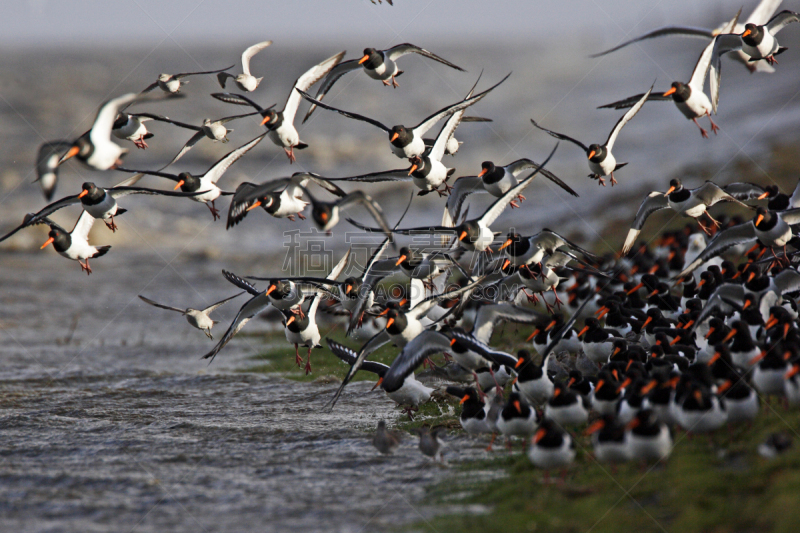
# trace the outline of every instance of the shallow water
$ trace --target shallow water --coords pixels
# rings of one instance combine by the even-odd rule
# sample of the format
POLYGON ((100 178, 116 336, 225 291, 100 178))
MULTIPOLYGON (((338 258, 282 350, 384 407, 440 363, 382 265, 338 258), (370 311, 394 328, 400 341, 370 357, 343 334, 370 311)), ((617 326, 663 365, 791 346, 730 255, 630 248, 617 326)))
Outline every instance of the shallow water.
MULTIPOLYGON (((418 452, 416 438, 409 435, 393 457, 380 457, 368 440, 379 418, 394 421, 400 413, 381 391, 369 392, 370 382, 353 383, 332 413, 322 410, 338 384, 300 383, 268 375, 234 372, 253 365, 247 358, 265 347, 252 337, 237 337, 210 367, 200 357, 212 343, 175 313, 150 308, 134 297, 138 290, 165 302, 203 305, 203 297, 176 287, 173 271, 163 271, 157 257, 138 256, 135 269, 124 255, 109 255, 94 264, 95 274, 88 278, 64 260, 51 268, 31 254, 13 254, 4 260, 0 333, 4 363, 0 376, 0 493, 4 529, 24 531, 283 531, 300 527, 310 531, 380 531, 448 510, 425 506, 425 486, 452 474, 449 469, 433 464, 418 452), (41 277, 22 284, 28 266, 35 264, 41 277)), ((445 456, 452 462, 481 455, 484 444, 451 435, 445 456)), ((203 280, 203 270, 178 263, 185 276, 203 280)), ((227 323, 239 305, 235 301, 218 311, 227 323)), ((248 332, 266 329, 267 323, 255 320, 248 332)), ((217 262, 209 260, 205 268, 216 270, 217 262)))

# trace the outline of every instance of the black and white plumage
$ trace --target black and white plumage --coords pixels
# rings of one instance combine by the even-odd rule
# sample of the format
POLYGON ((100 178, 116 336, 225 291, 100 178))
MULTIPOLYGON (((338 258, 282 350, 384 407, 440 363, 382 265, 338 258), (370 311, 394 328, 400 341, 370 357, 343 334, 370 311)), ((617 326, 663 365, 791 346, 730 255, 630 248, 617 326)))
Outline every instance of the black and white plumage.
MULTIPOLYGON (((316 99, 321 101, 337 81, 347 74, 362 68, 366 75, 373 79, 381 81, 387 86, 398 87, 395 78, 404 72, 398 68, 396 62, 400 57, 414 53, 433 60, 459 71, 466 72, 462 68, 426 50, 409 43, 404 43, 385 50, 378 50, 374 48, 364 48, 363 56, 358 60, 343 61, 330 71, 320 86, 316 94, 316 99)), ((316 103, 309 108, 302 122, 305 123, 316 108, 316 103)))
MULTIPOLYGON (((711 41, 704 49, 699 57, 688 83, 674 81, 669 89, 663 93, 657 92, 648 96, 647 100, 653 100, 666 101, 671 99, 682 114, 697 125, 703 137, 708 138, 708 132, 698 124, 697 119, 704 116, 708 117, 712 130, 715 134, 719 128, 711 118, 713 107, 711 102, 704 92, 705 79, 710 67, 715 42, 711 41)), ((629 107, 640 101, 642 95, 637 95, 612 103, 598 107, 620 109, 629 107)), ((738 19, 738 15, 721 28, 722 33, 728 33, 735 25, 738 19)))
MULTIPOLYGON (((250 61, 255 55, 272 44, 272 40, 267 40, 248 47, 242 54, 242 73, 236 76, 223 71, 217 74, 219 84, 224 89, 228 78, 232 78, 239 89, 243 91, 252 92, 258 87, 263 79, 263 77, 257 78, 250 73, 250 61)), ((233 67, 231 67, 223 70, 227 70, 233 67)))
POLYGON ((145 93, 154 90, 155 88, 159 88, 167 93, 178 93, 183 84, 188 83, 188 80, 184 81, 184 78, 191 76, 210 74, 217 74, 222 73, 234 67, 232 64, 231 66, 221 69, 209 71, 196 72, 180 73, 173 74, 165 73, 160 74, 157 80, 145 88, 141 93, 145 93))
POLYGON ((549 229, 545 228, 540 232, 527 238, 515 233, 509 234, 507 239, 497 250, 505 250, 513 266, 527 265, 541 262, 546 254, 551 256, 564 247, 574 253, 578 253, 595 262, 599 262, 600 258, 571 241, 549 229))
POLYGON ((617 183, 613 173, 628 163, 617 163, 616 159, 612 153, 613 146, 620 131, 639 111, 652 92, 652 87, 620 118, 611 131, 606 141, 602 144, 592 144, 588 146, 569 136, 543 128, 532 119, 531 121, 535 127, 542 130, 556 138, 570 142, 583 149, 588 158, 588 164, 591 171, 590 178, 598 180, 601 185, 605 185, 603 176, 610 176, 612 186, 617 183))
POLYGON ((237 161, 260 142, 267 133, 264 133, 238 148, 233 150, 218 160, 202 174, 196 175, 186 172, 175 174, 154 170, 142 170, 120 169, 126 171, 146 174, 161 177, 176 182, 175 189, 179 188, 183 191, 188 193, 203 192, 190 198, 195 201, 206 204, 211 212, 214 219, 220 218, 219 213, 214 204, 216 199, 223 195, 231 195, 232 193, 222 191, 216 184, 229 167, 237 161))
MULTIPOLYGON (((654 38, 671 35, 703 39, 711 41, 720 34, 727 23, 723 22, 715 29, 673 25, 663 27, 626 41, 610 49, 592 55, 589 57, 599 57, 621 49, 635 43, 654 38)), ((780 5, 783 0, 761 0, 744 22, 738 22, 731 31, 735 33, 740 33, 744 31, 746 23, 763 24, 767 22, 780 5)), ((751 73, 756 71, 770 73, 775 71, 766 61, 750 61, 749 57, 742 52, 737 52, 734 58, 745 66, 751 73)))
POLYGON ((239 105, 249 105, 255 108, 262 116, 261 124, 267 128, 269 138, 276 145, 283 148, 292 164, 295 160, 294 149, 305 149, 308 145, 300 140, 299 134, 294 125, 295 116, 301 100, 301 94, 323 78, 332 68, 336 66, 344 55, 344 51, 321 62, 305 72, 294 83, 282 110, 276 111, 272 107, 265 109, 243 95, 227 93, 215 93, 211 95, 222 101, 239 105))
POLYGON ((112 232, 117 229, 113 218, 127 211, 117 205, 117 199, 134 194, 161 195, 165 196, 180 197, 192 196, 199 193, 188 193, 129 186, 139 180, 142 175, 138 174, 113 187, 107 188, 98 187, 93 182, 85 182, 82 186, 82 192, 76 195, 68 196, 50 204, 31 216, 27 216, 22 224, 4 236, 0 238, 0 243, 24 227, 36 224, 53 213, 70 205, 81 203, 85 211, 95 218, 103 220, 112 232))
POLYGON ((152 119, 148 117, 141 116, 134 114, 120 113, 114 123, 111 132, 116 138, 128 140, 132 142, 138 149, 146 149, 148 146, 145 140, 155 136, 149 131, 144 123, 152 119))
POLYGON ((437 111, 415 126, 410 128, 402 125, 396 125, 391 128, 376 120, 356 113, 342 110, 321 102, 303 91, 299 91, 305 99, 318 106, 338 113, 349 118, 372 124, 388 134, 392 151, 396 156, 402 159, 408 159, 415 156, 422 156, 426 149, 425 144, 422 136, 444 117, 475 104, 507 79, 510 73, 499 82, 488 89, 469 98, 450 105, 437 111))
POLYGON ((121 158, 129 151, 114 143, 111 139, 112 129, 121 108, 137 102, 159 100, 166 98, 175 98, 181 95, 164 94, 158 95, 129 93, 104 102, 99 109, 91 129, 73 142, 67 152, 62 155, 59 164, 75 156, 87 166, 95 170, 106 170, 114 168, 121 164, 121 158))
POLYGON ((36 165, 37 179, 34 181, 39 183, 46 200, 51 201, 55 193, 58 179, 59 159, 71 148, 72 143, 65 141, 52 141, 46 142, 41 145, 37 154, 36 165))
MULTIPOLYGON (((483 214, 479 217, 468 220, 454 227, 440 226, 394 229, 392 233, 403 234, 412 234, 429 233, 435 235, 453 235, 461 247, 471 251, 483 252, 494 242, 494 232, 489 228, 500 215, 507 205, 531 183, 540 168, 547 164, 554 153, 558 145, 556 146, 541 166, 489 206, 483 214)), ((382 231, 378 229, 367 227, 348 219, 355 226, 366 231, 382 231)))
MULTIPOLYGON (((454 221, 459 219, 464 202, 471 193, 489 193, 496 197, 501 197, 511 188, 518 184, 517 176, 525 170, 542 166, 532 160, 526 158, 517 160, 504 166, 499 166, 490 161, 483 161, 481 172, 476 176, 462 176, 455 181, 448 197, 442 220, 442 226, 454 226, 454 221)), ((580 196, 573 189, 548 170, 541 168, 540 173, 573 196, 580 196)), ((512 208, 518 207, 515 199, 510 204, 512 208)), ((519 200, 524 200, 524 196, 520 195, 519 200)))
MULTIPOLYGON (((400 386, 390 391, 384 388, 388 397, 400 405, 413 408, 428 401, 434 390, 418 381, 415 377, 413 371, 405 376, 400 386)), ((352 367, 360 355, 353 350, 337 342, 327 339, 328 345, 333 354, 352 367)), ((382 363, 364 360, 359 366, 359 370, 375 373, 380 378, 375 387, 383 385, 383 380, 390 367, 382 363)), ((331 408, 341 392, 337 393, 330 403, 331 408)))
POLYGON ((312 205, 311 216, 318 228, 323 231, 330 232, 340 221, 341 212, 358 206, 363 207, 372 217, 389 237, 391 232, 380 205, 370 196, 362 191, 358 190, 345 194, 333 202, 327 202, 317 199, 307 188, 301 187, 312 205))
POLYGON ((46 217, 42 217, 38 223, 49 225, 50 229, 47 241, 40 247, 43 249, 52 243, 57 252, 64 257, 78 262, 87 275, 93 272, 89 264, 89 259, 103 256, 110 250, 111 246, 98 246, 90 245, 88 241, 89 233, 96 219, 84 210, 79 217, 73 229, 69 232, 46 217))
POLYGON ((408 376, 430 356, 447 351, 450 347, 450 339, 438 332, 431 330, 425 330, 405 345, 393 362, 382 381, 381 387, 389 393, 396 391, 403 386, 408 376))
POLYGON ((788 24, 800 21, 800 15, 791 11, 785 10, 776 15, 765 24, 747 22, 741 30, 726 34, 718 35, 715 39, 710 68, 710 86, 711 100, 715 113, 718 105, 721 73, 721 56, 730 52, 739 52, 746 58, 748 63, 764 60, 770 65, 775 65, 777 61, 774 56, 784 52, 786 48, 780 46, 775 35, 788 24))
POLYGON ((561 429, 554 421, 545 418, 541 423, 527 452, 530 460, 536 467, 546 470, 566 467, 573 462, 576 454, 575 443, 570 434, 561 429))
POLYGON ((737 245, 758 242, 767 247, 773 248, 784 247, 793 237, 792 225, 800 223, 800 209, 791 209, 780 212, 773 212, 761 207, 756 212, 755 217, 750 221, 730 227, 716 234, 696 259, 687 266, 677 277, 684 277, 708 260, 718 256, 730 248, 737 245))
POLYGON ((226 228, 229 229, 243 220, 248 212, 260 206, 273 217, 294 219, 295 215, 305 218, 302 212, 308 204, 303 198, 303 194, 309 182, 313 182, 339 197, 346 197, 345 192, 328 180, 316 174, 304 172, 297 172, 289 178, 282 178, 259 184, 244 182, 239 185, 234 193, 228 213, 226 228))
POLYGON ((161 167, 163 169, 170 166, 178 161, 202 139, 207 138, 215 142, 218 141, 224 143, 228 142, 227 134, 233 131, 226 128, 225 124, 234 120, 259 114, 255 111, 251 113, 229 116, 214 120, 205 117, 201 126, 198 126, 174 120, 164 116, 150 113, 141 113, 128 115, 141 120, 149 119, 171 124, 182 128, 191 130, 195 132, 173 158, 173 159, 161 167))
POLYGON ((190 325, 203 331, 208 338, 214 340, 210 329, 218 322, 210 318, 210 314, 215 310, 227 302, 245 293, 243 291, 212 304, 204 309, 187 308, 183 309, 160 304, 141 295, 138 297, 143 301, 151 305, 159 308, 178 312, 185 316, 190 325))
MULTIPOLYGON (((685 189, 678 178, 670 180, 670 187, 665 193, 655 191, 646 196, 639 208, 629 231, 622 249, 623 256, 629 252, 642 229, 647 219, 651 214, 663 209, 671 209, 681 215, 698 219, 705 214, 716 225, 716 221, 708 213, 707 209, 719 202, 734 202, 742 206, 746 205, 711 181, 707 181, 701 186, 694 189, 685 189)), ((704 231, 709 231, 697 221, 704 231)))

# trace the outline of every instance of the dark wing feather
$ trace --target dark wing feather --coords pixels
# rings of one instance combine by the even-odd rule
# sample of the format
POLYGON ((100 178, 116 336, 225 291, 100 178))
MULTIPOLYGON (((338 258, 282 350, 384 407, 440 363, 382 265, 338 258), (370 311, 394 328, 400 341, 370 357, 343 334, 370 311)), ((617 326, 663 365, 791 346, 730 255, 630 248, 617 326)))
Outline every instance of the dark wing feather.
POLYGON ((585 152, 589 151, 588 147, 581 142, 573 138, 563 134, 546 129, 537 124, 533 119, 530 119, 533 125, 537 128, 541 130, 558 139, 564 140, 572 143, 582 148, 585 152))
POLYGON ((383 379, 382 388, 387 392, 393 392, 401 388, 407 376, 411 374, 427 358, 435 354, 446 351, 450 348, 450 340, 441 333, 427 329, 409 342, 395 359, 383 379))

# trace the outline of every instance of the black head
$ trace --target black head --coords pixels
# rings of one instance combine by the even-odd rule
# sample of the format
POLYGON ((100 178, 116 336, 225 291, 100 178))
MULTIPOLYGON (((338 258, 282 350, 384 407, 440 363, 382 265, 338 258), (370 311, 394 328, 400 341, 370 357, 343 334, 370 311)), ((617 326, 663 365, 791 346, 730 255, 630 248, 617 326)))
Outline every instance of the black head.
POLYGON ((200 179, 187 172, 183 172, 178 175, 179 180, 174 188, 176 189, 180 188, 184 192, 195 192, 199 190, 200 184, 200 179))
POLYGON ((589 160, 595 163, 599 163, 603 161, 606 157, 608 152, 605 146, 603 146, 596 144, 591 144, 588 148, 587 156, 589 160))
POLYGON ((51 230, 48 234, 48 240, 40 247, 43 249, 52 243, 57 252, 61 252, 65 251, 71 246, 71 238, 70 234, 55 226, 51 226, 51 230))
POLYGON ((291 282, 283 280, 272 280, 269 285, 267 289, 266 294, 271 297, 277 299, 282 299, 289 295, 291 291, 291 282))
POLYGON ((481 165, 481 171, 478 175, 478 177, 482 177, 487 174, 492 174, 495 170, 496 167, 492 161, 484 161, 481 165))
POLYGON ((460 225, 455 228, 458 241, 473 243, 480 237, 480 228, 476 221, 469 221, 460 225))
POLYGON ((763 207, 759 207, 756 211, 755 217, 754 221, 756 228, 763 230, 767 230, 771 228, 775 225, 774 218, 773 214, 767 209, 763 207))
POLYGON ((751 46, 755 46, 762 42, 764 36, 763 32, 763 28, 755 24, 751 23, 746 23, 744 31, 741 35, 743 41, 747 44, 751 46))
POLYGON ((82 190, 78 197, 84 205, 94 205, 102 201, 105 196, 105 190, 97 187, 93 182, 85 182, 82 186, 82 190))
POLYGON ((357 62, 365 67, 373 70, 379 66, 383 63, 383 58, 381 53, 377 50, 373 48, 365 48, 363 54, 362 58, 357 62))
POLYGON ((358 293, 362 283, 360 279, 353 277, 349 277, 344 280, 342 287, 343 287, 344 297, 351 299, 354 299, 358 297, 358 293))
POLYGON ((672 178, 669 183, 670 187, 667 192, 666 194, 669 194, 673 192, 682 190, 683 189, 681 180, 677 178, 672 178))
POLYGON ((324 227, 331 221, 333 210, 333 203, 317 202, 312 206, 312 217, 319 227, 324 227))
POLYGON ((671 84, 671 88, 664 93, 663 92, 663 96, 672 96, 673 100, 677 102, 685 102, 689 97, 691 91, 689 87, 685 84, 679 81, 675 81, 671 84))
POLYGON ((301 318, 299 314, 294 314, 288 311, 284 312, 285 320, 285 327, 294 333, 298 333, 306 329, 310 325, 310 321, 309 317, 305 313, 301 318))
POLYGON ((272 129, 277 126, 279 115, 275 110, 271 109, 267 109, 262 112, 262 120, 261 125, 265 126, 269 129, 272 129))
POLYGON ((415 177, 424 179, 428 175, 430 171, 430 166, 426 163, 430 160, 426 157, 414 156, 408 159, 412 166, 409 171, 409 175, 411 175, 415 177))
POLYGON ((390 142, 395 146, 399 148, 405 147, 413 141, 413 132, 402 125, 397 125, 392 127, 389 133, 390 142))

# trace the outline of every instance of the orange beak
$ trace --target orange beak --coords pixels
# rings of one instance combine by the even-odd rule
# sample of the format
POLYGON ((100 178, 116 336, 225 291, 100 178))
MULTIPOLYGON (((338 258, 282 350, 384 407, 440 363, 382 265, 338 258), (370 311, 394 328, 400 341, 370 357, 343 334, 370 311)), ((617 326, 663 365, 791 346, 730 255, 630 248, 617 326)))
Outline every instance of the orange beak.
POLYGON ((627 293, 625 294, 630 295, 639 290, 639 289, 643 287, 643 283, 640 283, 638 284, 627 292, 627 293))
POLYGON ((560 388, 556 388, 554 391, 553 396, 555 399, 561 393, 561 389, 560 388))
POLYGON ((398 138, 399 134, 400 133, 395 132, 390 138, 390 142, 392 142, 398 138))
POLYGON ((184 180, 179 180, 173 190, 176 190, 183 186, 185 182, 184 180))
POLYGON ((591 150, 588 155, 588 159, 591 159, 596 153, 596 151, 595 150, 591 150))
POLYGON ((610 312, 610 309, 608 308, 603 308, 602 312, 597 316, 598 319, 602 319, 604 316, 610 312))
POLYGON ((328 213, 324 212, 322 212, 321 214, 320 212, 320 217, 323 222, 327 222, 327 221, 329 217, 328 213))
POLYGON ((706 282, 706 279, 702 279, 700 280, 702 281, 698 282, 697 287, 698 288, 702 287, 706 282))
POLYGON ((735 329, 731 329, 731 330, 722 341, 724 343, 728 341, 732 338, 737 334, 737 330, 734 328, 735 329))
POLYGON ((619 393, 629 385, 630 385, 631 381, 632 381, 631 378, 626 378, 619 386, 615 392, 619 393))
POLYGON ((626 430, 631 430, 639 426, 641 422, 640 422, 639 418, 635 418, 629 422, 626 426, 626 430))
POLYGON ((675 93, 677 89, 675 87, 671 87, 670 89, 663 93, 663 96, 669 96, 675 93))
POLYGON ((768 192, 764 192, 764 193, 757 197, 757 200, 762 200, 767 198, 769 194, 768 192))
POLYGON ((512 238, 511 240, 510 238, 506 240, 503 245, 499 247, 497 251, 503 250, 505 248, 511 245, 512 243, 512 238))
POLYGON ((673 187, 672 185, 664 194, 664 196, 667 196, 672 193, 675 189, 674 185, 673 187))
POLYGON ((767 352, 762 351, 760 354, 750 359, 748 362, 749 365, 754 365, 761 361, 766 355, 767 352))
POLYGON ((605 381, 601 379, 601 380, 598 381, 595 387, 595 391, 597 391, 601 388, 602 388, 605 383, 605 381))
POLYGON ((617 347, 615 347, 611 355, 612 358, 616 356, 617 354, 621 352, 621 348, 617 347))
POLYGON ((418 166, 415 164, 413 164, 408 173, 409 177, 411 175, 417 170, 418 166))
POLYGON ((450 342, 450 346, 452 347, 457 341, 456 337, 455 339, 454 337, 450 342))
POLYGON ((253 204, 246 209, 246 211, 249 211, 258 207, 261 205, 261 201, 260 200, 256 200, 253 204))
POLYGON ((538 443, 546 434, 547 433, 545 429, 543 428, 538 430, 534 437, 534 443, 538 443))
POLYGON ((347 284, 343 287, 345 288, 345 293, 349 293, 351 291, 352 287, 352 285, 351 284, 347 284))
POLYGON ((534 330, 526 340, 526 342, 528 342, 540 333, 540 328, 539 330, 538 328, 534 330))
POLYGON ((359 66, 368 60, 369 60, 369 54, 365 54, 358 62, 359 66))
POLYGON ((546 332, 553 328, 552 327, 556 325, 557 321, 556 320, 552 320, 545 329, 544 331, 546 332))
POLYGON ((296 320, 294 315, 290 317, 289 317, 286 322, 286 326, 287 326, 296 320))
POLYGON ((743 304, 742 309, 745 310, 750 306, 752 302, 751 300, 748 300, 743 304))
POLYGON ((691 320, 685 324, 683 328, 684 330, 688 329, 693 325, 695 321, 693 320, 691 320))
POLYGON ((276 285, 275 284, 271 284, 273 285, 270 285, 265 294, 268 295, 276 289, 276 285))
POLYGON ((708 366, 712 366, 715 362, 721 358, 721 356, 720 352, 715 352, 707 364, 708 366))
POLYGON ((388 329, 395 321, 395 319, 393 318, 389 318, 387 321, 385 328, 388 329))
POLYGON ((39 248, 42 249, 43 249, 55 241, 53 237, 51 237, 39 248))
POLYGON ((599 315, 601 313, 608 308, 605 306, 604 306, 600 308, 595 312, 595 315, 599 315))
POLYGON ((82 190, 82 191, 78 196, 79 199, 82 198, 88 194, 88 190, 82 190))
POLYGON ((653 320, 653 317, 652 316, 648 316, 648 317, 645 321, 642 326, 642 330, 643 329, 653 320))
POLYGON ((715 329, 714 327, 710 327, 708 332, 707 333, 704 338, 707 339, 712 335, 715 329))
POLYGON ((589 328, 588 326, 584 326, 584 328, 578 333, 577 337, 580 338, 589 328))
POLYGON ((654 296, 658 294, 658 289, 654 289, 652 292, 647 295, 647 297, 648 299, 653 297, 654 296))
POLYGON ((398 259, 395 265, 395 266, 399 266, 402 262, 406 261, 407 257, 406 255, 401 255, 398 259))
POLYGON ((470 395, 468 394, 461 398, 459 404, 463 404, 464 403, 468 400, 470 399, 470 395))
POLYGON ((605 421, 602 419, 598 419, 592 424, 584 431, 584 435, 589 435, 594 433, 605 427, 605 421))
POLYGON ((467 231, 462 231, 462 232, 459 237, 458 240, 461 241, 465 238, 466 238, 468 234, 467 231))
POLYGON ((732 384, 731 380, 727 380, 718 387, 717 393, 719 394, 723 393, 727 390, 732 386, 732 384))
POLYGON ((789 379, 800 372, 800 365, 794 365, 785 375, 785 379, 789 379))
POLYGON ((675 338, 670 341, 669 345, 672 346, 677 343, 680 339, 679 335, 678 337, 677 335, 675 338))
POLYGON ((762 214, 759 214, 756 220, 756 226, 761 225, 759 224, 763 221, 764 217, 762 214))
POLYGON ((517 411, 521 414, 521 409, 520 402, 517 400, 516 399, 513 403, 514 406, 517 411))
POLYGON ((741 37, 746 37, 750 35, 752 33, 750 29, 746 29, 741 35, 741 37))
POLYGON ((487 169, 482 169, 480 173, 479 172, 478 177, 482 177, 487 173, 487 169))
POLYGON ((570 378, 570 380, 568 382, 567 387, 571 387, 575 382, 576 381, 575 378, 570 378))
POLYGON ((655 380, 651 380, 648 384, 643 387, 640 391, 641 394, 644 395, 648 394, 657 384, 658 382, 655 380))
POLYGON ((376 383, 371 390, 374 390, 379 387, 382 383, 384 378, 382 377, 380 377, 378 381, 376 383))
POLYGON ((501 270, 503 270, 507 268, 510 264, 511 263, 510 259, 506 259, 503 264, 501 268, 501 270))
POLYGON ((78 146, 72 146, 62 159, 62 162, 67 160, 73 157, 79 153, 80 149, 78 146))
POLYGON ((263 126, 264 125, 270 120, 271 116, 270 115, 266 115, 262 120, 260 124, 263 126))
POLYGON ((525 360, 525 358, 523 357, 519 357, 515 365, 515 369, 517 369, 522 365, 524 364, 525 360))
POLYGON ((702 402, 702 394, 700 390, 695 390, 693 394, 694 398, 699 402, 702 402))

